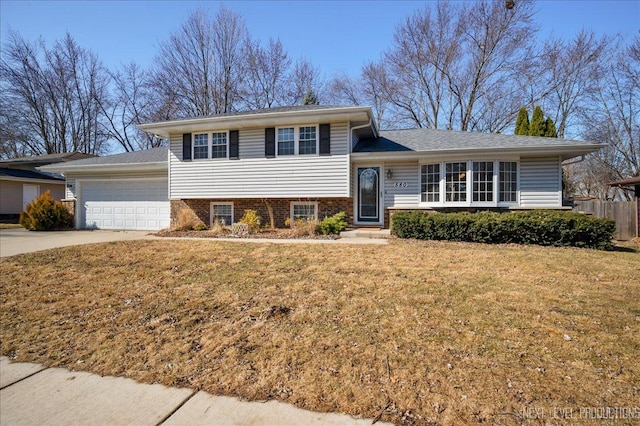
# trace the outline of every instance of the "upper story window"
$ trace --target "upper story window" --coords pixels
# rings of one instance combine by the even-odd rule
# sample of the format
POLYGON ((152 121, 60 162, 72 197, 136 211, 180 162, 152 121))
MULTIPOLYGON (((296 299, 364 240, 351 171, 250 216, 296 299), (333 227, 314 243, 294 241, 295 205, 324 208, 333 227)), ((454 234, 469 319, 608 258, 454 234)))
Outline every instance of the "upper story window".
POLYGON ((208 134, 194 134, 193 139, 193 159, 205 159, 209 157, 209 151, 208 134))
POLYGON ((518 166, 516 161, 503 161, 488 160, 484 161, 468 161, 446 162, 420 165, 421 203, 443 206, 459 206, 463 205, 470 206, 478 205, 489 206, 509 205, 517 202, 518 187, 518 166))
POLYGON ((317 144, 316 127, 314 126, 299 127, 299 154, 317 154, 317 144))
POLYGON ((279 128, 277 131, 277 153, 279 156, 290 155, 295 155, 295 128, 279 128))
POLYGON ((293 155, 312 155, 318 153, 318 147, 317 126, 301 126, 297 127, 278 128, 276 134, 277 156, 293 155))
POLYGON ((224 158, 228 158, 228 132, 215 132, 209 133, 193 134, 193 159, 224 158))
POLYGON ((212 134, 212 158, 227 158, 227 132, 217 132, 212 134))

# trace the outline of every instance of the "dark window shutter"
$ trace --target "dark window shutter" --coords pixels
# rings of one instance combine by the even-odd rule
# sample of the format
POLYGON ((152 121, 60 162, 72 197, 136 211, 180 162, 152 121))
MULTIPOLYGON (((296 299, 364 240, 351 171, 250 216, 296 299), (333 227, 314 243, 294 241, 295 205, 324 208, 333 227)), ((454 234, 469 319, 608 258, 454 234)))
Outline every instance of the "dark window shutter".
POLYGON ((320 124, 319 129, 320 138, 319 145, 319 151, 320 155, 330 155, 330 124, 320 124))
POLYGON ((267 158, 271 158, 275 157, 275 128, 265 128, 265 155, 267 158))
POLYGON ((232 159, 239 159, 239 131, 237 130, 231 130, 229 133, 229 158, 232 159))
POLYGON ((184 134, 183 135, 183 160, 190 160, 192 159, 191 152, 191 143, 192 137, 191 133, 186 133, 184 134))

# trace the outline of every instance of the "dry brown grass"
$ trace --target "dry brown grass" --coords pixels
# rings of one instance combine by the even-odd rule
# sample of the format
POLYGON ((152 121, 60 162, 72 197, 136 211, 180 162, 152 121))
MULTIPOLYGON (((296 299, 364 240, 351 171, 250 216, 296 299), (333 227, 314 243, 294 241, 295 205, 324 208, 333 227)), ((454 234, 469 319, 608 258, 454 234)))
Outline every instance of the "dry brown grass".
POLYGON ((188 387, 255 400, 278 399, 312 410, 343 412, 373 418, 387 406, 381 419, 397 423, 438 424, 544 424, 542 420, 525 420, 523 410, 569 408, 594 407, 634 407, 640 398, 640 255, 636 252, 605 252, 589 250, 426 242, 394 241, 388 246, 284 245, 171 240, 123 242, 61 249, 3 259, 0 270, 4 283, 0 290, 1 352, 15 359, 134 378, 146 382, 188 387))

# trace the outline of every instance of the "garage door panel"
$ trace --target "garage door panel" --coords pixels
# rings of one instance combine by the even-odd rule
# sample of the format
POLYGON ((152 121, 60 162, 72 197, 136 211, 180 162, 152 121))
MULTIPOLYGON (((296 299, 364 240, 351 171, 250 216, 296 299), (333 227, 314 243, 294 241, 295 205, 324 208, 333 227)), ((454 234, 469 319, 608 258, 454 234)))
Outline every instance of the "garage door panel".
POLYGON ((150 181, 102 182, 83 182, 81 186, 81 202, 83 206, 81 228, 107 229, 156 230, 168 227, 170 223, 170 209, 167 192, 167 180, 150 181))

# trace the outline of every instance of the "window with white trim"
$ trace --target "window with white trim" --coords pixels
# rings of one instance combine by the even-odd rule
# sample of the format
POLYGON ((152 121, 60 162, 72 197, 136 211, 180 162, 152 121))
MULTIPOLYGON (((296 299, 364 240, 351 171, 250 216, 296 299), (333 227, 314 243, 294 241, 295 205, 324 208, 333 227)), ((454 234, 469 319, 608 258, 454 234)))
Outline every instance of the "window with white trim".
POLYGON ((227 140, 227 132, 215 132, 211 134, 212 138, 212 158, 227 158, 227 149, 228 145, 227 140))
POLYGON ((211 211, 210 215, 211 219, 211 227, 217 221, 220 225, 225 226, 229 226, 233 224, 233 202, 223 202, 217 203, 213 202, 211 205, 211 211))
POLYGON ((277 131, 277 155, 281 156, 288 155, 295 155, 295 128, 279 128, 277 131))
POLYGON ((291 220, 297 220, 301 219, 306 220, 317 220, 317 202, 291 202, 291 220))
POLYGON ((517 162, 500 162, 499 169, 500 167, 499 176, 499 202, 512 203, 517 202, 517 162))
POLYGON ((209 157, 209 151, 208 134, 204 133, 205 134, 193 134, 193 159, 205 159, 209 157))
POLYGON ((317 154, 317 135, 315 126, 305 126, 299 128, 299 155, 310 154, 317 154))
POLYGON ((440 164, 429 164, 421 166, 421 202, 438 203, 440 200, 440 164))
POLYGON ((473 161, 473 171, 472 178, 473 182, 472 187, 472 198, 473 202, 493 202, 494 198, 494 187, 493 183, 494 173, 494 161, 473 161))
POLYGON ((449 163, 445 163, 445 202, 467 202, 467 162, 451 162, 449 163))
POLYGON ((420 203, 442 206, 502 206, 517 203, 518 191, 518 161, 481 160, 483 161, 465 161, 433 163, 420 165, 420 203))
POLYGON ((301 126, 297 127, 276 128, 276 148, 278 156, 297 155, 313 155, 318 154, 318 126, 301 126))

